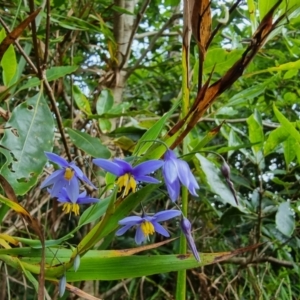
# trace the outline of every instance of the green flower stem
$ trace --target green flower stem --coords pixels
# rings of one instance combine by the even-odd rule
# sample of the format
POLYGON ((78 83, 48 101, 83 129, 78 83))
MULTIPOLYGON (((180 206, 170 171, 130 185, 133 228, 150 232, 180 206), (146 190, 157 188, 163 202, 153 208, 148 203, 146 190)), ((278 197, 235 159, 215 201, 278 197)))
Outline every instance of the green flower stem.
MULTIPOLYGON (((177 278, 176 293, 176 300, 185 300, 186 298, 186 270, 183 270, 178 272, 177 278)), ((187 215, 188 199, 188 190, 186 187, 182 187, 182 211, 185 216, 187 215)), ((180 239, 179 253, 182 254, 186 254, 187 244, 186 239, 183 233, 182 232, 180 239)))

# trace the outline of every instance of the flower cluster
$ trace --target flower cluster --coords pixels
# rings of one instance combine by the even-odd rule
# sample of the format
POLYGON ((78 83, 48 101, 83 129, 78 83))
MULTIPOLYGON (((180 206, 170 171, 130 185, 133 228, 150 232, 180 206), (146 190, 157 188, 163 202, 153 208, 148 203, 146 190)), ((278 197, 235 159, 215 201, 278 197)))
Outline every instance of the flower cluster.
MULTIPOLYGON (((163 160, 149 160, 134 166, 127 161, 115 158, 111 161, 106 159, 98 158, 93 160, 94 164, 117 177, 116 183, 119 188, 119 192, 123 191, 122 197, 127 196, 130 191, 135 192, 139 183, 148 183, 157 184, 161 182, 150 174, 161 168, 164 180, 170 199, 174 202, 179 199, 180 191, 180 185, 185 186, 193 196, 198 196, 196 191, 199 186, 187 163, 177 157, 173 151, 168 149, 165 154, 163 160)), ((69 163, 64 159, 53 153, 44 152, 48 159, 58 165, 59 169, 55 171, 42 183, 41 188, 52 186, 48 191, 52 197, 56 197, 59 202, 63 203, 63 212, 68 213, 72 212, 76 215, 79 215, 79 205, 98 202, 98 199, 87 196, 86 191, 80 193, 79 185, 81 181, 87 183, 94 188, 97 189, 93 184, 73 162, 69 163)), ((150 235, 152 235, 156 232, 166 237, 170 236, 169 232, 159 223, 182 215, 182 211, 178 210, 166 210, 157 213, 151 216, 144 213, 140 216, 133 216, 127 217, 119 221, 119 225, 123 226, 116 233, 117 236, 122 235, 132 227, 136 227, 135 242, 140 244, 148 240, 150 235)), ((187 240, 189 246, 196 260, 201 261, 191 234, 191 224, 183 215, 181 219, 181 228, 187 240)))
POLYGON ((53 153, 44 152, 48 159, 58 165, 59 169, 55 171, 41 184, 41 188, 52 186, 48 191, 52 197, 57 197, 57 201, 64 203, 63 210, 65 213, 74 212, 75 215, 79 215, 79 204, 85 204, 98 202, 100 200, 93 198, 87 197, 85 192, 80 193, 79 182, 82 181, 87 183, 91 186, 96 189, 96 188, 93 184, 75 164, 74 162, 69 163, 63 158, 53 153))
MULTIPOLYGON (((196 190, 200 188, 186 161, 178 159, 173 151, 168 149, 164 156, 164 161, 156 160, 150 160, 142 163, 134 167, 129 163, 123 160, 117 159, 110 161, 99 158, 93 160, 93 163, 108 172, 118 177, 116 183, 119 187, 119 193, 124 187, 123 197, 127 196, 130 190, 135 193, 138 182, 153 183, 159 183, 159 181, 148 175, 162 167, 163 178, 171 200, 174 202, 179 198, 180 190, 180 184, 186 187, 193 196, 198 196, 196 190)), ((123 226, 116 233, 117 236, 122 235, 132 227, 136 226, 135 243, 140 244, 150 238, 148 237, 156 232, 166 237, 169 237, 169 233, 159 222, 165 221, 181 215, 181 211, 177 210, 166 210, 157 213, 152 216, 148 216, 144 212, 142 216, 133 216, 127 217, 119 221, 119 225, 123 226)), ((187 240, 189 246, 196 260, 201 261, 195 245, 191 232, 191 223, 184 217, 182 217, 181 228, 187 240)))

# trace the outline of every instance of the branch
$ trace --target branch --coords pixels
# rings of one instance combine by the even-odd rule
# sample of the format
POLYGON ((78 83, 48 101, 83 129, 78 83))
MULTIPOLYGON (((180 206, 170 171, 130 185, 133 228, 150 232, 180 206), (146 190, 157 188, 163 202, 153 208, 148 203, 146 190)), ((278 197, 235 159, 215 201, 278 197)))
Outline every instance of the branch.
POLYGON ((119 69, 122 69, 124 65, 125 65, 129 58, 132 44, 133 41, 139 25, 142 19, 149 4, 151 0, 145 0, 143 4, 142 5, 141 9, 137 15, 137 17, 132 29, 132 31, 129 40, 127 44, 127 48, 123 58, 122 62, 119 67, 119 69))
POLYGON ((252 260, 249 259, 244 257, 235 257, 227 260, 221 263, 228 263, 237 264, 245 267, 250 264, 255 264, 268 262, 272 263, 288 268, 292 268, 296 265, 300 266, 300 264, 298 263, 282 260, 269 256, 265 257, 259 257, 252 260))
POLYGON ((174 14, 164 25, 157 33, 152 39, 150 43, 147 48, 148 49, 145 49, 140 57, 136 62, 133 67, 131 67, 126 76, 128 78, 131 74, 139 65, 145 57, 149 51, 153 48, 157 40, 162 34, 166 28, 168 28, 169 25, 173 23, 172 22, 178 18, 182 17, 182 14, 174 14))

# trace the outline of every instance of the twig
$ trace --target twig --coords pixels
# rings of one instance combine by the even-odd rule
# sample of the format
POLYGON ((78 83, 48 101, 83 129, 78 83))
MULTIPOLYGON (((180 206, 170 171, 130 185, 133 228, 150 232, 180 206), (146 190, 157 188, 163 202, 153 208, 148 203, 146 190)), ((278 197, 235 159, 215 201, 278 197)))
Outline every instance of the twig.
POLYGON ((137 31, 139 25, 142 19, 149 4, 151 0, 145 0, 143 4, 142 5, 141 10, 138 12, 136 20, 133 26, 131 34, 128 42, 126 51, 123 58, 122 62, 119 67, 121 70, 126 63, 127 62, 130 55, 131 48, 133 40, 137 31))
MULTIPOLYGON (((26 61, 37 75, 38 75, 38 71, 37 69, 31 60, 24 51, 23 49, 17 40, 14 42, 17 48, 26 61)), ((1 24, 4 28, 7 34, 11 33, 8 27, 2 18, 0 16, 0 22, 1 24)))
MULTIPOLYGON (((36 26, 35 19, 31 22, 32 30, 32 38, 34 49, 36 61, 37 71, 38 69, 38 75, 41 80, 43 76, 42 74, 42 70, 40 65, 40 61, 38 47, 37 36, 36 32, 37 32, 36 26)), ((32 13, 34 12, 34 8, 35 4, 34 5, 34 0, 31 0, 29 1, 30 13, 32 13)))
POLYGON ((129 69, 126 75, 127 79, 131 74, 139 65, 147 54, 154 46, 157 40, 168 26, 175 20, 178 18, 182 17, 182 14, 174 14, 164 25, 157 33, 152 39, 150 43, 147 48, 148 49, 145 49, 140 57, 136 62, 132 68, 129 69))
MULTIPOLYGON (((213 30, 207 43, 207 50, 209 46, 215 36, 220 29, 220 28, 226 24, 223 23, 218 23, 218 24, 214 30, 213 30)), ((240 3, 243 0, 237 0, 229 10, 229 17, 232 13, 240 3)))
POLYGON ((45 47, 44 58, 43 60, 44 68, 47 64, 49 50, 48 47, 49 49, 50 32, 50 11, 51 9, 50 4, 50 0, 46 0, 46 12, 47 10, 46 17, 46 32, 45 47))
POLYGON ((255 264, 268 262, 276 264, 280 266, 288 268, 292 268, 296 265, 300 266, 300 264, 284 260, 282 260, 275 258, 271 256, 267 256, 265 257, 258 257, 253 260, 249 260, 248 258, 239 257, 235 257, 222 262, 220 263, 225 263, 237 264, 242 266, 246 266, 249 264, 255 264))

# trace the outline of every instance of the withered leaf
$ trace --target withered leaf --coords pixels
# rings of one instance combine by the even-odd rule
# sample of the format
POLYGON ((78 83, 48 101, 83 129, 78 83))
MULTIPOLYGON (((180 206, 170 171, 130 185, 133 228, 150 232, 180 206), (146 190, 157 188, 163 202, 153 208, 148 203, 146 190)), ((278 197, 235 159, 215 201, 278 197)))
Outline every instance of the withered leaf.
POLYGON ((15 41, 22 33, 29 24, 31 22, 32 22, 41 10, 41 8, 39 8, 31 14, 16 27, 12 32, 8 33, 7 34, 6 38, 1 42, 0 47, 0 62, 2 59, 4 54, 10 45, 14 43, 15 41))

